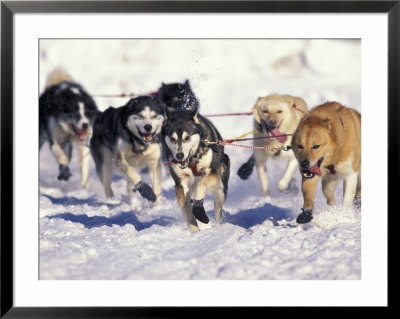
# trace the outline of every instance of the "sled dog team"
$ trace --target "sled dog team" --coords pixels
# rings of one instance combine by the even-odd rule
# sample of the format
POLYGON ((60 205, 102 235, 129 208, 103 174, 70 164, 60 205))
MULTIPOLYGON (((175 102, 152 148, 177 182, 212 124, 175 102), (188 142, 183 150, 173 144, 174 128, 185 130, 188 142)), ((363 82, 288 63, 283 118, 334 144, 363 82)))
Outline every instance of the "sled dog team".
MULTIPOLYGON (((161 163, 167 166, 174 181, 176 198, 188 225, 192 232, 200 231, 196 220, 209 223, 203 204, 206 194, 211 193, 214 198, 214 212, 218 222, 222 223, 222 208, 227 196, 230 167, 230 159, 224 151, 224 146, 217 143, 224 141, 213 123, 199 113, 199 103, 188 82, 182 83, 162 84, 158 91, 149 95, 132 98, 123 107, 110 107, 103 112, 99 111, 90 95, 64 71, 58 69, 49 75, 45 90, 39 98, 39 148, 47 141, 59 167, 58 179, 67 181, 71 175, 69 165, 72 154, 72 142, 77 143, 81 176, 81 187, 89 188, 89 171, 90 153, 94 160, 97 174, 104 188, 107 198, 113 198, 112 179, 114 169, 126 178, 128 195, 133 198, 135 192, 155 204, 161 204, 161 163), (141 175, 143 167, 147 167, 151 182, 151 186, 144 182, 141 175)), ((269 159, 276 158, 287 162, 287 166, 278 184, 278 190, 285 191, 289 189, 296 169, 300 169, 304 202, 301 214, 297 218, 297 223, 307 223, 312 220, 315 195, 318 181, 322 177, 322 191, 329 205, 335 205, 334 193, 339 180, 344 180, 343 201, 345 205, 357 204, 361 195, 361 114, 336 102, 327 102, 309 110, 305 101, 299 97, 275 94, 258 98, 253 108, 254 128, 253 154, 238 170, 239 178, 246 180, 255 167, 259 178, 262 194, 268 197, 269 191, 266 163, 269 159)))

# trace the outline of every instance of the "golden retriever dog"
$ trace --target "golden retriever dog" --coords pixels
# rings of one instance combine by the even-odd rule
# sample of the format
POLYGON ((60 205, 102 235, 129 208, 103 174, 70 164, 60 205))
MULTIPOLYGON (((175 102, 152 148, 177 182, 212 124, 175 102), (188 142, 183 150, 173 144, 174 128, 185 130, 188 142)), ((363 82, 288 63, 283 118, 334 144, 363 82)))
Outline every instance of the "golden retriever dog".
POLYGON ((307 111, 307 103, 301 98, 288 95, 283 95, 274 94, 259 98, 253 108, 254 120, 254 127, 257 131, 254 136, 256 138, 252 144, 257 147, 265 147, 274 148, 275 151, 255 149, 249 160, 240 167, 238 171, 239 177, 245 180, 250 176, 255 164, 259 178, 263 195, 269 197, 269 189, 266 166, 268 160, 273 158, 287 161, 287 167, 278 184, 278 188, 281 192, 287 190, 294 173, 298 167, 298 163, 292 151, 286 149, 291 144, 292 138, 291 134, 296 130, 297 126, 301 119, 307 111))
POLYGON ((329 205, 335 205, 334 193, 339 180, 344 180, 343 201, 345 205, 352 204, 354 199, 361 196, 361 114, 336 102, 328 102, 313 109, 302 118, 293 137, 291 147, 299 163, 302 180, 302 189, 304 200, 303 211, 297 218, 297 223, 307 223, 312 220, 317 181, 322 177, 322 191, 329 205))

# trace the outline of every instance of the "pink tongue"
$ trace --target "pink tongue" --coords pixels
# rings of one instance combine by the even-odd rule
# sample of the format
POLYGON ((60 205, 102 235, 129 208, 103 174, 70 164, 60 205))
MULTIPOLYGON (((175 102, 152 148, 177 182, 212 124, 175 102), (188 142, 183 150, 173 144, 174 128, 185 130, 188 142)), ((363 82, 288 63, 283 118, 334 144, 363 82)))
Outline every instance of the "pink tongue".
POLYGON ((308 170, 309 172, 317 174, 318 176, 322 176, 322 173, 319 167, 317 166, 319 165, 316 165, 314 166, 308 170))
POLYGON ((79 137, 80 140, 84 140, 86 138, 86 134, 87 134, 86 130, 77 130, 79 137))
POLYGON ((282 143, 286 142, 287 138, 288 137, 283 134, 285 133, 281 133, 278 128, 276 128, 270 131, 270 133, 281 143, 282 143))

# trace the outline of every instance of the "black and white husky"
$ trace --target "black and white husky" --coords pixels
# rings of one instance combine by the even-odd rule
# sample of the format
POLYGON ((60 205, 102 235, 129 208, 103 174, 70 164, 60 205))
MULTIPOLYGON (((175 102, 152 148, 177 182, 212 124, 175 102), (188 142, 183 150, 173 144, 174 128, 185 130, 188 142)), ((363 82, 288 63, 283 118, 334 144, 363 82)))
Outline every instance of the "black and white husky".
POLYGON ((194 111, 189 112, 190 111, 176 111, 172 113, 167 113, 167 119, 163 129, 163 138, 169 159, 167 163, 169 166, 170 173, 175 182, 175 191, 177 200, 185 217, 187 223, 192 232, 197 232, 199 229, 196 219, 204 223, 210 222, 203 207, 203 202, 207 192, 211 191, 214 198, 214 210, 217 222, 222 223, 222 206, 226 200, 230 168, 230 161, 228 156, 224 152, 224 147, 216 144, 206 144, 207 141, 212 142, 222 141, 221 136, 212 123, 208 120, 194 111))
POLYGON ((72 153, 72 141, 78 145, 80 169, 81 169, 81 186, 85 188, 89 188, 89 173, 90 153, 88 143, 88 137, 91 131, 92 124, 99 113, 96 104, 89 94, 78 84, 73 81, 69 74, 60 69, 57 69, 48 76, 45 90, 39 98, 39 150, 47 140, 48 141, 52 152, 59 166, 59 171, 58 180, 63 180, 67 181, 71 175, 69 167, 72 153))
POLYGON ((161 202, 161 164, 160 135, 164 119, 164 111, 157 99, 150 96, 140 96, 128 101, 126 105, 118 108, 110 107, 99 116, 94 123, 93 134, 90 144, 91 152, 96 165, 97 173, 105 189, 106 196, 111 199, 114 195, 111 186, 113 171, 113 167, 128 180, 127 190, 132 201, 137 190, 146 199, 157 204, 161 202), (148 167, 153 189, 143 181, 138 171, 141 167, 148 167))

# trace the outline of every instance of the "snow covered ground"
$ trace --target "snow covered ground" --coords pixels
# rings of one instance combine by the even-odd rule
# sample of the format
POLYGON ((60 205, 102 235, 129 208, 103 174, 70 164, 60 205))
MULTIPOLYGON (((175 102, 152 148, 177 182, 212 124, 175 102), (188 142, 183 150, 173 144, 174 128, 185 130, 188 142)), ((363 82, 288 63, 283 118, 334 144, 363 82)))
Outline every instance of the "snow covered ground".
MULTIPOLYGON (((236 173, 239 166, 251 155, 251 151, 229 147, 224 148, 231 160, 231 175, 227 200, 224 206, 225 224, 216 225, 211 197, 206 198, 205 207, 211 222, 207 225, 199 223, 201 231, 191 235, 175 198, 172 179, 163 171, 163 205, 154 208, 143 199, 138 200, 139 209, 132 210, 126 194, 126 181, 118 175, 114 176, 113 185, 116 201, 107 201, 91 160, 91 187, 89 191, 81 189, 79 185, 80 175, 75 148, 71 165, 73 177, 67 182, 57 182, 57 165, 46 144, 40 154, 40 279, 300 279, 361 279, 361 209, 349 210, 339 206, 334 208, 327 207, 319 186, 317 194, 315 216, 311 223, 303 226, 296 224, 295 219, 303 205, 301 191, 281 194, 276 186, 285 166, 284 162, 272 162, 267 165, 272 190, 270 200, 262 197, 256 172, 246 181, 240 180, 236 173)), ((361 49, 359 41, 351 40, 40 40, 40 92, 42 92, 48 73, 60 66, 65 69, 92 94, 146 93, 156 90, 162 83, 181 82, 188 78, 200 102, 200 113, 249 112, 257 97, 273 93, 299 95, 305 99, 310 108, 328 100, 336 100, 361 112, 361 49)), ((212 118, 224 138, 232 138, 252 129, 252 118, 242 117, 212 118)), ((128 98, 94 97, 101 111, 110 106, 122 106, 128 98)), ((342 188, 340 183, 335 197, 341 200, 342 188)), ((296 172, 296 186, 300 190, 300 174, 296 172)))

